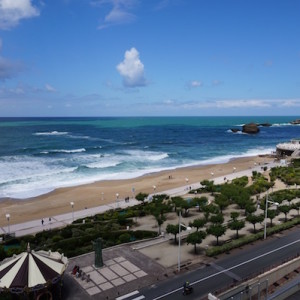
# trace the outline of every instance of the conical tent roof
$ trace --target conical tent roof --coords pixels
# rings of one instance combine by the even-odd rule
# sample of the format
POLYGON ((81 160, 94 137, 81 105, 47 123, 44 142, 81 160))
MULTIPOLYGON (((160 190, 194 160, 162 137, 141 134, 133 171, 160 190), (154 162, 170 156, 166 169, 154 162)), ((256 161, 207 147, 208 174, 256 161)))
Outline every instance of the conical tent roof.
POLYGON ((45 251, 30 251, 29 246, 27 251, 3 261, 0 266, 0 289, 6 288, 13 289, 21 289, 28 288, 33 290, 43 288, 46 284, 50 282, 54 283, 58 281, 65 270, 68 262, 67 258, 57 252, 45 251))

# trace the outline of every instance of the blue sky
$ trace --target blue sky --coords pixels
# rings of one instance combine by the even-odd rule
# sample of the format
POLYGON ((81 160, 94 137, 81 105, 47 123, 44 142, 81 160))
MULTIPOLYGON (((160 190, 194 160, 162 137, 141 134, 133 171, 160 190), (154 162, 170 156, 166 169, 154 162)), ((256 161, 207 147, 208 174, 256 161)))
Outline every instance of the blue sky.
POLYGON ((0 0, 0 117, 25 116, 143 116, 272 115, 297 115, 300 111, 300 0, 294 0, 9 0, 0 0))

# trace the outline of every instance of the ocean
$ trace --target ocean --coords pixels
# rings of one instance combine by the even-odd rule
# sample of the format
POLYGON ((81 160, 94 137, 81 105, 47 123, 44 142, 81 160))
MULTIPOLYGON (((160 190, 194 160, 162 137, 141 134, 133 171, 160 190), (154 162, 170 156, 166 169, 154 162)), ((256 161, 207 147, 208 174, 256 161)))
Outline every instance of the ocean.
POLYGON ((300 127, 288 123, 300 117, 275 117, 122 117, 76 118, 0 118, 0 198, 8 198, 24 199, 44 194, 57 188, 83 184, 101 180, 108 180, 134 178, 149 173, 186 166, 201 165, 226 162, 233 158, 247 156, 270 153, 276 150, 276 144, 295 138, 299 138, 300 127), (231 132, 230 128, 240 128, 244 124, 249 122, 264 123, 271 123, 272 127, 260 127, 260 133, 252 135, 231 132))

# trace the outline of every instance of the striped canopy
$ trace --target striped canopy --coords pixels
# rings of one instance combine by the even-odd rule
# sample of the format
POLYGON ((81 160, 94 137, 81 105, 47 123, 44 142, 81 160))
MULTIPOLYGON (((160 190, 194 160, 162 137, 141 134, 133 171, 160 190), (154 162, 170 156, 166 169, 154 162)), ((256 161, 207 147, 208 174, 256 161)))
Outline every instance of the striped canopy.
POLYGON ((4 260, 0 266, 0 289, 7 288, 14 290, 22 290, 27 287, 31 290, 36 290, 44 287, 49 283, 55 283, 60 279, 66 268, 68 261, 69 260, 58 252, 44 251, 31 251, 28 245, 28 251, 4 260))

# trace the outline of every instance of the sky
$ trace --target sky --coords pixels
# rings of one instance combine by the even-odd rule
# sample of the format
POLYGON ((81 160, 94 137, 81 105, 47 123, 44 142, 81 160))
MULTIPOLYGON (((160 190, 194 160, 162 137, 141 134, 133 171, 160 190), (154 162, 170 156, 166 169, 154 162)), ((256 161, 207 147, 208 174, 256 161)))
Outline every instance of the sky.
POLYGON ((0 0, 0 117, 109 116, 229 116, 300 115, 300 0, 0 0))

